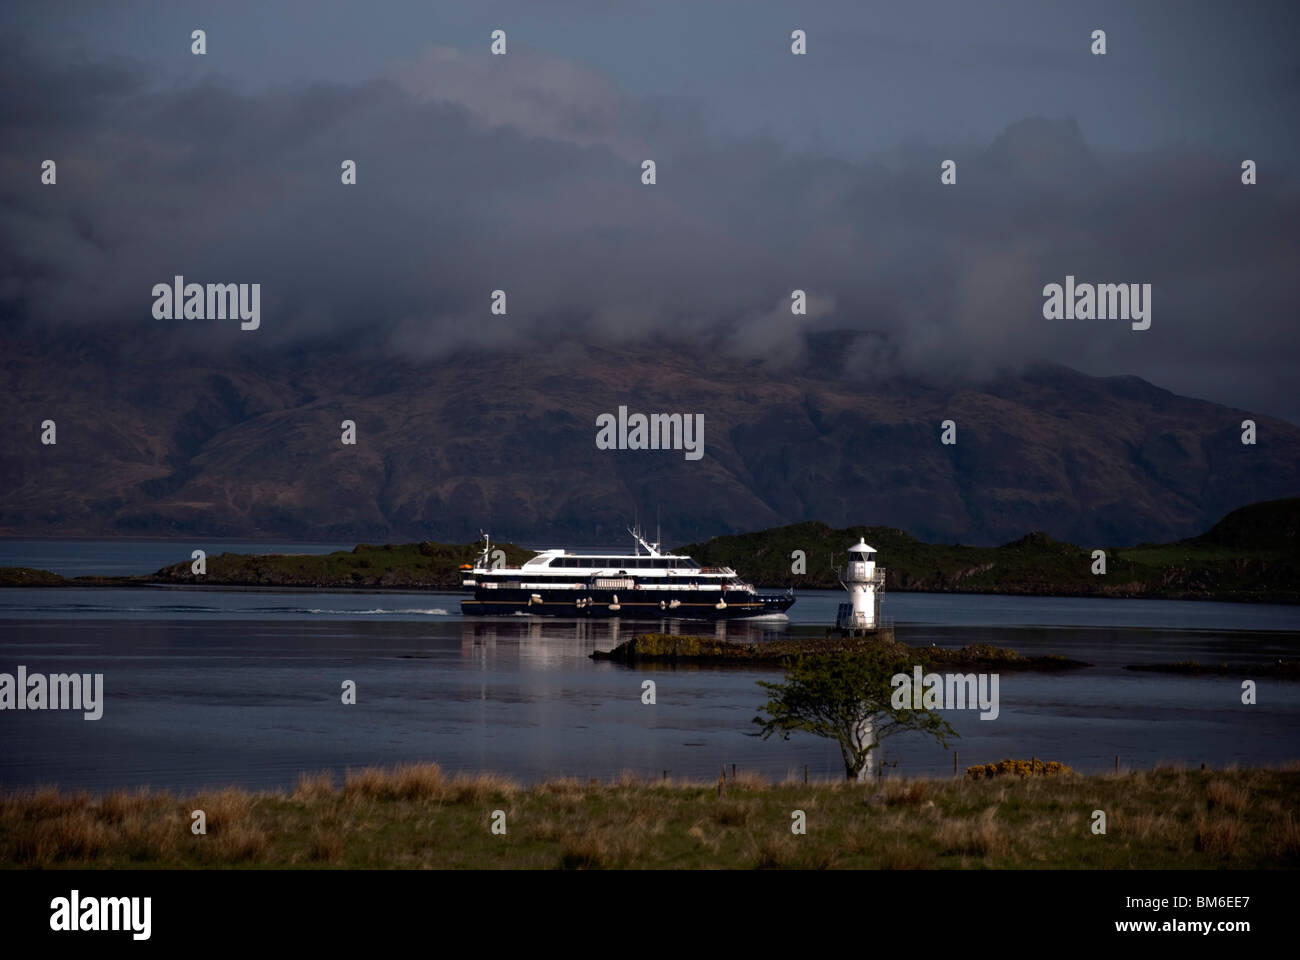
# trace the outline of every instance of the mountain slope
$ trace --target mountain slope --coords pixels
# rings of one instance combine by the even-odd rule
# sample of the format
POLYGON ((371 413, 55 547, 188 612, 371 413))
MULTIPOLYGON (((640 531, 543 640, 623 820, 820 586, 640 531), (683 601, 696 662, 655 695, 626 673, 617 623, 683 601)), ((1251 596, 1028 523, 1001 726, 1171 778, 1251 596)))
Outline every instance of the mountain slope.
POLYGON ((1044 367, 981 386, 855 379, 849 362, 855 334, 811 337, 806 364, 772 368, 699 345, 563 346, 535 354, 459 353, 435 359, 385 357, 358 349, 255 350, 197 353, 164 340, 0 337, 8 417, 15 431, 0 460, 0 535, 160 534, 370 540, 469 540, 483 526, 504 540, 617 543, 636 509, 644 522, 659 507, 668 543, 816 519, 838 526, 883 522, 925 540, 992 545, 1035 529, 1084 545, 1170 541, 1196 534, 1237 506, 1300 493, 1300 427, 1258 415, 1258 445, 1240 444, 1241 411, 1175 395, 1132 377, 1093 378, 1062 367, 1044 367), (596 417, 623 404, 632 412, 703 413, 705 457, 691 462, 679 451, 608 451, 595 447, 596 417), (57 421, 58 445, 41 446, 39 424, 48 417, 57 421), (357 423, 357 445, 340 444, 340 423, 349 418, 357 423), (940 444, 940 422, 957 422, 957 445, 940 444))

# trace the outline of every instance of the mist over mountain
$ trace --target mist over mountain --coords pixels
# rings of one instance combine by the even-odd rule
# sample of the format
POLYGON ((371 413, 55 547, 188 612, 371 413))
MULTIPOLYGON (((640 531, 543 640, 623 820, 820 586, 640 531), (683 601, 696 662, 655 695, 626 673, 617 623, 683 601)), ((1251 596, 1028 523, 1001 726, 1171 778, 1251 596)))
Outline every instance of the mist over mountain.
POLYGON ((678 542, 807 520, 897 526, 925 539, 994 544, 1039 529, 1075 543, 1122 544, 1195 535, 1236 506, 1300 492, 1295 324, 1300 235, 1294 3, 1257 3, 1248 18, 1228 9, 1149 4, 1104 11, 1110 52, 1092 55, 1090 14, 1023 0, 989 6, 937 0, 926 13, 830 0, 797 12, 808 53, 792 56, 790 5, 767 0, 735 4, 500 0, 472 5, 396 0, 385 17, 345 0, 319 0, 308 17, 292 3, 123 0, 113 4, 8 4, 0 8, 0 381, 12 437, 0 450, 0 533, 225 535, 373 540, 472 537, 481 526, 518 541, 617 539, 636 512, 678 542), (619 409, 703 416, 705 453, 597 449, 595 420, 619 409), (153 290, 176 279, 258 289, 256 328, 155 302, 153 290), (1138 285, 1149 329, 1133 329, 1125 316, 1044 312, 1045 289, 1068 283, 1138 285), (488 33, 503 24, 510 53, 492 55, 488 33), (1247 415, 1259 424, 1256 446, 1239 442, 1247 415), (957 444, 939 444, 942 421, 956 421, 957 444), (356 421, 357 445, 340 444, 342 421, 356 421), (58 444, 39 443, 44 420, 57 422, 58 444), (209 31, 202 56, 190 44, 196 26, 209 31))
POLYGON ((0 341, 11 411, 24 436, 0 458, 0 535, 163 535, 388 540, 468 540, 481 528, 514 541, 622 542, 627 522, 661 515, 665 540, 677 543, 802 521, 893 526, 930 541, 993 544, 1037 530, 1080 544, 1124 545, 1196 535, 1236 506, 1300 492, 1300 428, 1284 421, 1179 396, 1132 376, 1097 378, 1045 364, 980 383, 863 376, 856 358, 889 352, 879 336, 844 331, 808 336, 800 363, 779 370, 678 341, 595 348, 570 341, 536 352, 466 351, 433 359, 396 360, 361 346, 233 353, 217 359, 178 353, 172 341, 140 342, 143 336, 7 337, 0 341), (692 462, 679 450, 597 450, 596 418, 621 406, 630 412, 704 414, 704 457, 692 462), (49 417, 57 422, 57 445, 41 446, 36 426, 49 417), (1249 415, 1258 421, 1258 444, 1242 445, 1240 423, 1249 415), (957 444, 940 444, 941 421, 955 421, 957 444), (356 421, 357 445, 340 443, 343 420, 356 421))
MULTIPOLYGON (((695 50, 669 78, 621 26, 606 21, 585 43, 565 35, 518 34, 508 56, 491 56, 485 34, 460 23, 406 37, 366 52, 367 77, 349 76, 298 36, 306 26, 273 5, 230 2, 231 27, 204 57, 189 55, 189 24, 173 46, 147 41, 113 10, 85 13, 126 45, 120 55, 50 39, 59 16, 25 18, 33 36, 0 33, 0 324, 20 320, 74 339, 87 327, 135 339, 159 282, 260 283, 262 323, 254 335, 258 352, 335 340, 448 363, 459 351, 523 353, 570 338, 599 351, 666 337, 776 370, 800 363, 808 334, 847 328, 886 334, 888 349, 864 349, 854 367, 868 377, 904 375, 928 381, 984 379, 1045 360, 1096 375, 1129 372, 1177 391, 1300 421, 1293 381, 1300 182, 1290 161, 1295 91, 1277 72, 1293 53, 1275 41, 1286 10, 1259 10, 1246 55, 1214 73, 1219 97, 1153 109, 1134 86, 1159 99, 1175 95, 1156 55, 1178 54, 1168 68, 1205 77, 1207 50, 1188 61, 1185 44, 1238 28, 1217 15, 1179 16, 1180 30, 1149 35, 1134 24, 1113 56, 1092 57, 1076 19, 1025 3, 1015 14, 1017 44, 999 46, 1002 27, 961 3, 940 4, 918 37, 917 19, 841 3, 815 14, 813 54, 791 57, 784 5, 754 2, 726 31, 726 46, 700 49, 697 21, 722 15, 685 3, 646 4, 647 24, 695 50), (1042 290, 1070 276, 1084 283, 1152 284, 1151 329, 1135 333, 1124 320, 1045 320, 1042 290), (289 35, 299 75, 254 80, 275 64, 248 61, 269 28, 289 35), (788 117, 753 93, 753 85, 808 108, 788 117), (1260 163, 1258 184, 1240 183, 1242 158, 1260 163), (604 44, 620 50, 618 66, 589 59, 604 44), (57 185, 39 182, 43 159, 57 160, 57 185), (508 315, 488 312, 493 290, 508 294, 508 315), (807 292, 807 315, 791 314, 791 291, 807 292), (341 183, 342 161, 356 162, 356 185, 341 183), (654 186, 640 182, 645 159, 658 164, 654 186), (939 180, 943 161, 955 162, 955 184, 939 180)), ((158 328, 208 358, 229 350, 244 333, 182 321, 158 328)), ((504 3, 512 23, 535 16, 532 4, 504 3)))

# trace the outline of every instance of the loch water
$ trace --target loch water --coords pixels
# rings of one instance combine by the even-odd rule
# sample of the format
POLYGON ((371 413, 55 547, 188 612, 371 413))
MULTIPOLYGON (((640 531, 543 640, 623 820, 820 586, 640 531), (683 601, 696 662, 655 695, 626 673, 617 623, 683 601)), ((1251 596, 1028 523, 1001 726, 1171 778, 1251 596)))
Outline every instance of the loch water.
MULTIPOLYGON (((95 791, 146 785, 183 791, 230 784, 256 788, 291 787, 300 773, 433 760, 449 771, 496 771, 530 782, 554 776, 609 777, 627 770, 643 775, 713 779, 724 764, 770 777, 843 775, 837 746, 809 735, 763 741, 752 721, 766 698, 757 681, 780 679, 779 671, 748 668, 633 668, 589 657, 649 628, 759 641, 819 630, 834 620, 838 591, 801 591, 788 619, 721 623, 580 621, 526 617, 464 618, 458 594, 167 587, 0 589, 0 672, 104 674, 104 716, 92 721, 73 711, 0 711, 0 788, 52 783, 95 791), (642 704, 642 682, 656 681, 656 704, 642 704), (342 684, 356 683, 356 704, 341 703, 342 684)), ((1300 684, 1249 675, 1195 677, 1128 671, 1126 664, 1189 660, 1258 664, 1300 654, 1300 607, 1197 602, 889 593, 882 608, 904 643, 952 647, 988 642, 1030 654, 1059 654, 1091 664, 1075 672, 1001 674, 998 718, 982 721, 974 710, 944 712, 960 736, 945 748, 910 734, 887 740, 880 757, 888 775, 951 775, 956 750, 960 767, 1014 756, 1058 760, 1085 771, 1172 764, 1275 764, 1300 758, 1300 684), (1241 703, 1243 679, 1257 680, 1257 704, 1241 703)), ((23 565, 69 573, 143 573, 189 557, 175 542, 89 541, 0 541, 0 566, 23 565)), ((328 552, 339 544, 238 544, 240 552, 328 552)))

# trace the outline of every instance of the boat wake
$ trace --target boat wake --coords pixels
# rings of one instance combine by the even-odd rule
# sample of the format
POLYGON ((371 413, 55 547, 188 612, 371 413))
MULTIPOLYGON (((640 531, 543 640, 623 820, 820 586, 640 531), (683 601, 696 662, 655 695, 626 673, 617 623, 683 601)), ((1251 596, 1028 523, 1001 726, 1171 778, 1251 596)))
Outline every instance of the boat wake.
POLYGON ((309 608, 305 611, 312 614, 333 615, 413 615, 448 616, 452 615, 446 610, 441 608, 409 608, 389 609, 379 608, 360 610, 309 608))

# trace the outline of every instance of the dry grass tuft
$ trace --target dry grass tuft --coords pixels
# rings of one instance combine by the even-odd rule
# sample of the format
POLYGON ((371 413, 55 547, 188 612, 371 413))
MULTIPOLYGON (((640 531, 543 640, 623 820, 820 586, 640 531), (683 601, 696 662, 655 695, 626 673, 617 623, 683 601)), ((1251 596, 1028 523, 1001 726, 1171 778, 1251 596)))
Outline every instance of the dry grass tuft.
POLYGON ((56 863, 75 863, 93 859, 108 847, 109 834, 105 826, 86 811, 81 810, 61 814, 30 823, 20 836, 16 845, 20 859, 25 865, 42 867, 56 863))
POLYGON ((321 799, 333 797, 336 792, 333 774, 327 770, 313 775, 305 772, 301 773, 296 787, 291 795, 295 798, 308 799, 321 799))
MULTIPOLYGON (((350 801, 429 801, 445 799, 452 786, 437 764, 407 764, 388 769, 372 767, 346 771, 343 792, 344 798, 350 801)), ((304 786, 300 779, 299 790, 304 786)))
POLYGON ((207 838, 192 835, 188 826, 178 813, 170 817, 152 815, 144 810, 130 817, 123 822, 115 844, 131 862, 146 863, 169 860, 177 850, 180 839, 189 837, 197 842, 207 838))
POLYGON ((479 773, 481 774, 458 774, 449 784, 447 795, 451 803, 479 803, 492 799, 508 798, 517 794, 521 788, 517 782, 500 774, 479 773))
POLYGON ((884 782, 883 791, 887 806, 919 806, 928 799, 931 791, 931 782, 920 778, 905 780, 891 780, 884 782))
POLYGON ((878 854, 881 868, 891 870, 909 870, 930 869, 933 865, 933 857, 926 850, 896 837, 884 842, 875 852, 878 854))
POLYGON ((338 830, 319 824, 312 829, 310 851, 311 859, 318 862, 331 863, 337 863, 341 856, 342 850, 342 840, 338 830))
POLYGON ((1142 813, 1135 816, 1129 821, 1118 824, 1127 834, 1135 839, 1145 842, 1156 841, 1172 841, 1176 834, 1175 824, 1168 815, 1161 813, 1142 813))
POLYGON ((1224 780, 1216 780, 1209 783, 1206 789, 1206 794, 1209 811, 1219 808, 1232 813, 1243 813, 1249 805, 1249 792, 1247 788, 1233 784, 1224 780))
POLYGON ((212 839, 216 841, 208 849, 212 862, 239 863, 254 863, 264 861, 270 849, 269 837, 260 828, 239 824, 228 828, 212 839))
POLYGON ((793 836, 763 836, 754 843, 751 866, 755 869, 781 869, 789 867, 795 862, 796 852, 793 836))
POLYGON ((1283 860, 1293 862, 1300 861, 1300 828, 1291 812, 1288 811, 1284 818, 1280 819, 1272 831, 1274 838, 1274 847, 1276 855, 1283 860))
POLYGON ((1198 851, 1227 856, 1231 856, 1236 852, 1241 836, 1240 822, 1222 817, 1209 817, 1205 815, 1198 815, 1195 822, 1196 831, 1194 847, 1198 851))
POLYGON ((727 782, 728 789, 734 788, 738 789, 759 791, 768 790, 772 784, 758 773, 738 771, 733 778, 729 772, 727 782))
POLYGON ((535 787, 534 790, 546 795, 569 795, 580 794, 584 790, 581 780, 569 776, 568 778, 554 778, 544 781, 535 787))
POLYGON ((233 788, 228 788, 212 794, 202 794, 192 799, 192 810, 202 810, 206 818, 206 827, 208 834, 217 835, 225 833, 234 829, 247 821, 249 815, 252 798, 247 792, 233 788))
POLYGON ((720 826, 743 827, 748 825, 756 812, 754 803, 735 800, 718 800, 711 812, 711 819, 720 826))
POLYGON ((1003 839, 995 822, 996 807, 989 807, 973 820, 959 820, 948 818, 940 822, 935 832, 935 838, 944 854, 972 855, 985 857, 999 853, 1003 847, 1003 839))
POLYGON ((558 863, 562 869, 616 869, 627 863, 631 853, 626 842, 616 835, 612 830, 589 827, 581 833, 567 833, 561 839, 562 849, 558 863))

